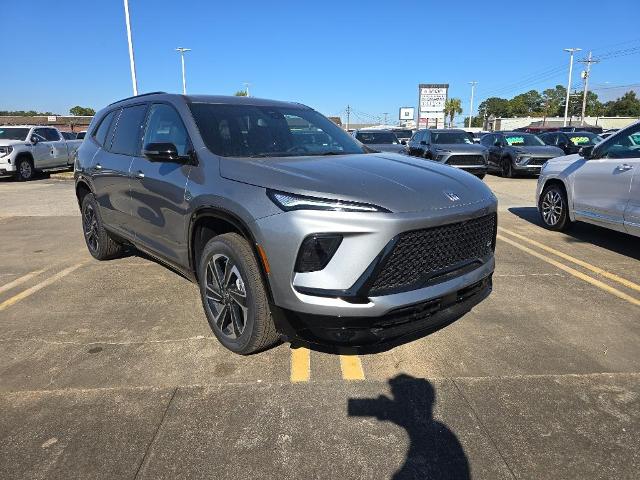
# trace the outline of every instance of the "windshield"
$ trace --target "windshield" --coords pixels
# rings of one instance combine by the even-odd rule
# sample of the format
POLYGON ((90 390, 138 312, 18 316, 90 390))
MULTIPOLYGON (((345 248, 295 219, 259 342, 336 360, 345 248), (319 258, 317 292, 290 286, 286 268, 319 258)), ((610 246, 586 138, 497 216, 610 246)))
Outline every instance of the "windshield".
POLYGON ((412 130, 394 130, 393 132, 396 136, 397 138, 402 139, 407 139, 411 138, 412 134, 412 130))
POLYGON ((505 135, 505 140, 508 146, 545 146, 544 142, 534 135, 522 133, 522 134, 518 133, 518 134, 509 135, 505 135))
POLYGON ((26 140, 30 129, 28 128, 6 128, 0 127, 0 139, 11 140, 26 140))
POLYGON ((584 145, 594 145, 602 140, 601 136, 588 132, 580 132, 573 134, 567 134, 571 142, 575 145, 583 146, 584 145))
POLYGON ((474 144, 468 133, 464 132, 433 132, 431 135, 433 144, 474 144))
POLYGON ((398 144, 398 139, 394 133, 390 132, 383 132, 358 132, 356 136, 357 140, 358 140, 364 144, 398 144))
POLYGON ((227 157, 273 157, 345 154, 364 154, 362 147, 351 137, 334 123, 314 110, 303 108, 290 107, 193 103, 190 107, 196 123, 206 145, 215 154, 227 157))

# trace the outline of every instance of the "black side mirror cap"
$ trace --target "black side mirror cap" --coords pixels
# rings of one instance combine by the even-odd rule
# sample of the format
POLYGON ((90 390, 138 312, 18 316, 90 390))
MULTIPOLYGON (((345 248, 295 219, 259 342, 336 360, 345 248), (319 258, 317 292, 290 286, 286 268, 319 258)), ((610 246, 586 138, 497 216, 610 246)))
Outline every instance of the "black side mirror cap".
POLYGON ((36 145, 39 141, 38 137, 36 135, 32 135, 30 139, 32 144, 36 145))
POLYGON ((405 140, 401 140, 400 144, 401 143, 403 145, 407 145, 407 141, 405 140))
POLYGON ((190 163, 192 156, 190 155, 179 155, 177 148, 173 143, 149 143, 144 146, 142 154, 151 161, 183 163, 190 163))
POLYGON ((594 147, 595 146, 591 145, 589 146, 585 146, 580 148, 579 152, 578 152, 580 156, 587 160, 593 158, 594 158, 594 151, 593 153, 594 147))

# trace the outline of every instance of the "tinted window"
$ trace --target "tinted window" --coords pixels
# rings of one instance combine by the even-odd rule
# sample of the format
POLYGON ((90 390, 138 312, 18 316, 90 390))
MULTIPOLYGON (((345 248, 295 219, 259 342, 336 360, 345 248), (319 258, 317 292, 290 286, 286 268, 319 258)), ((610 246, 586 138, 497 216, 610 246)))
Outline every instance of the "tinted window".
POLYGON ((526 133, 515 132, 512 134, 505 134, 505 140, 508 146, 541 146, 545 144, 535 135, 526 133))
POLYGON ((470 137, 468 133, 464 132, 432 132, 432 144, 473 144, 473 141, 470 137))
POLYGON ((293 156, 324 155, 348 153, 364 153, 362 147, 346 132, 322 115, 312 109, 293 107, 242 105, 228 105, 201 103, 192 103, 190 107, 196 123, 206 145, 213 153, 223 156, 250 157, 270 157, 293 156))
POLYGON ((189 141, 187 132, 179 115, 173 107, 165 104, 155 104, 151 106, 147 122, 147 126, 144 137, 143 145, 154 143, 171 143, 176 146, 179 155, 186 155, 189 148, 189 141))
MULTIPOLYGON (((115 113, 115 111, 112 111, 105 116, 98 127, 95 131, 94 136, 95 140, 102 146, 105 144, 105 140, 110 126, 115 113)), ((81 133, 77 138, 80 138, 81 133)))
POLYGON ((599 152, 598 151, 599 156, 609 158, 640 158, 640 125, 636 125, 609 138, 605 144, 598 148, 599 152))
POLYGON ((118 119, 115 134, 111 144, 110 151, 114 153, 133 156, 138 154, 141 135, 142 125, 146 109, 146 105, 138 105, 124 108, 118 119))
POLYGON ((571 133, 566 135, 569 141, 575 145, 580 146, 585 146, 594 145, 603 139, 599 136, 590 132, 577 132, 575 133, 571 133))
POLYGON ((76 137, 74 133, 70 132, 61 132, 61 134, 65 140, 71 140, 76 139, 76 137))
POLYGON ((84 132, 80 132, 78 133, 76 138, 79 139, 83 139, 85 138, 85 134, 87 133, 84 132))
POLYGON ((60 140, 60 137, 57 130, 50 128, 40 128, 35 130, 35 133, 44 139, 44 141, 56 141, 60 140))
POLYGON ((358 140, 364 144, 395 144, 399 143, 397 138, 395 134, 390 132, 358 132, 356 136, 357 140, 358 140))
POLYGON ((495 140, 494 139, 494 135, 492 135, 488 134, 483 136, 480 141, 482 145, 489 147, 494 145, 495 140))

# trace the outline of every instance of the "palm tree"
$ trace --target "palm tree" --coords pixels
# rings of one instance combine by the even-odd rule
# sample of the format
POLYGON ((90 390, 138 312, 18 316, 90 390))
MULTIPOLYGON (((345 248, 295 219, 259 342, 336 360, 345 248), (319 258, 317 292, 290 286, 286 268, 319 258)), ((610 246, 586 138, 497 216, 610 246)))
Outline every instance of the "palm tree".
POLYGON ((462 112, 461 100, 457 98, 450 98, 446 100, 444 109, 445 115, 449 117, 449 127, 452 127, 455 115, 463 113, 462 112))

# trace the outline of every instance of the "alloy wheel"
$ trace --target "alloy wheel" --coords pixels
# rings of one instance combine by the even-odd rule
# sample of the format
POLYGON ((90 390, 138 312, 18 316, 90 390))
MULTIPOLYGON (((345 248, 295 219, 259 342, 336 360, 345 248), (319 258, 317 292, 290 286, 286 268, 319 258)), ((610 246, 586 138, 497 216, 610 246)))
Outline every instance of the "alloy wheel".
POLYGON ((20 164, 20 173, 21 177, 27 179, 31 177, 32 175, 32 169, 31 165, 29 161, 22 161, 20 164))
POLYGON ((223 254, 214 254, 207 264, 205 281, 206 289, 206 301, 214 320, 216 326, 221 334, 230 339, 237 339, 242 335, 247 325, 248 313, 248 305, 245 284, 238 268, 229 257, 223 254))
POLYGON ((86 242, 89 248, 92 252, 96 252, 99 246, 98 235, 98 222, 96 212, 91 204, 86 204, 83 213, 83 230, 86 242))
POLYGON ((543 219, 547 225, 554 226, 559 223, 563 210, 563 200, 561 194, 556 190, 549 190, 543 198, 541 206, 543 219))

